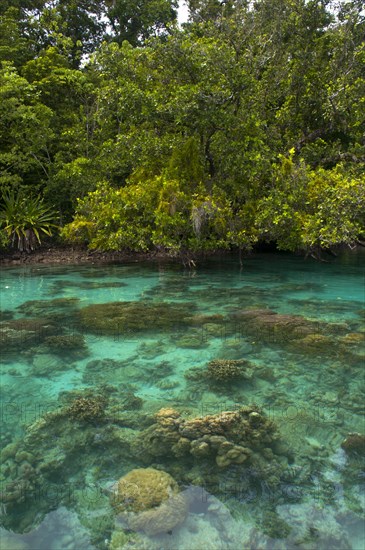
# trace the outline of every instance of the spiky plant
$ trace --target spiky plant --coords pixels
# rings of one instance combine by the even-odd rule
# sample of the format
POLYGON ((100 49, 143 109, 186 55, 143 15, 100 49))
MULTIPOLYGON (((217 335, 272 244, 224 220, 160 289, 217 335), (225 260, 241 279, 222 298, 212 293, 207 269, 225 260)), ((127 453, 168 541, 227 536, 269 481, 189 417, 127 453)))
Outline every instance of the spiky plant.
POLYGON ((0 227, 2 227, 9 238, 12 246, 17 247, 19 251, 24 251, 29 252, 34 249, 37 243, 41 244, 41 234, 51 236, 53 228, 57 227, 54 222, 56 215, 52 208, 45 205, 42 198, 38 196, 26 196, 21 192, 16 193, 12 192, 6 192, 2 198, 2 206, 0 210, 0 227))

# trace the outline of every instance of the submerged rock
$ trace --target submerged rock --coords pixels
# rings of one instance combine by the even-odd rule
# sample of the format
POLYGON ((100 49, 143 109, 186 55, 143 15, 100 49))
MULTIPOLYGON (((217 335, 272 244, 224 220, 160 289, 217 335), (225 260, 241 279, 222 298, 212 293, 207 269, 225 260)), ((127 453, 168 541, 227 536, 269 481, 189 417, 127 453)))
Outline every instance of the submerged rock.
POLYGON ((0 321, 7 321, 13 319, 14 315, 14 312, 10 310, 0 310, 0 321))
POLYGON ((83 290, 88 290, 108 288, 122 288, 127 286, 127 284, 123 282, 117 281, 84 281, 82 280, 78 281, 66 280, 59 280, 53 283, 51 288, 49 292, 51 294, 56 294, 61 292, 69 288, 73 288, 83 290))
POLYGON ((357 455, 363 457, 365 453, 365 435, 358 433, 350 433, 346 438, 341 444, 342 450, 343 448, 348 455, 357 455))
POLYGON ((50 377, 54 376, 56 372, 61 372, 69 368, 59 357, 52 354, 45 353, 47 354, 37 354, 33 357, 32 368, 32 373, 34 376, 45 377, 50 377))
POLYGON ((0 536, 1 548, 5 550, 32 550, 28 543, 24 541, 18 536, 11 533, 4 532, 6 531, 1 528, 0 536))
POLYGON ((190 330, 175 340, 174 338, 174 342, 179 348, 196 349, 200 349, 208 347, 209 343, 205 337, 200 331, 196 330, 190 330))

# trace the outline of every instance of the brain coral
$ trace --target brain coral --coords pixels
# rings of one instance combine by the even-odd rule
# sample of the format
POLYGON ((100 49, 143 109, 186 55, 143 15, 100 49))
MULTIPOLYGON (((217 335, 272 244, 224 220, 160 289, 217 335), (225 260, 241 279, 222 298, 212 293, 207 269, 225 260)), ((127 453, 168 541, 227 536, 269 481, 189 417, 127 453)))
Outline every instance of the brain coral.
POLYGON ((183 522, 187 514, 187 504, 183 495, 179 493, 178 485, 168 473, 150 468, 132 470, 117 482, 112 499, 112 503, 120 518, 126 525, 130 529, 143 532, 150 535, 169 531, 183 522))

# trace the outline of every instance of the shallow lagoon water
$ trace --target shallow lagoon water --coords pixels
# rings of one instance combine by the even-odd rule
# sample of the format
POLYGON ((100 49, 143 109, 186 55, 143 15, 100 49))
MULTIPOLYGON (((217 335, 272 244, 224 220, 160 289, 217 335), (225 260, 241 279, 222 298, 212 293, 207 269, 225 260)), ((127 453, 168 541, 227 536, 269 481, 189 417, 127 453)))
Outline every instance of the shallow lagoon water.
POLYGON ((333 548, 359 550, 364 547, 364 462, 358 451, 346 452, 341 445, 351 432, 364 434, 364 318, 363 253, 350 253, 325 264, 287 255, 258 255, 247 258, 241 270, 235 257, 210 260, 189 272, 174 264, 46 267, 36 266, 3 269, 1 287, 2 336, 4 345, 1 364, 2 427, 1 506, 1 539, 3 548, 121 548, 112 532, 123 532, 110 501, 110 486, 134 467, 152 467, 170 472, 189 497, 189 514, 181 526, 168 533, 151 536, 127 533, 124 548, 211 549, 322 549, 333 548), (226 468, 204 469, 198 459, 193 463, 161 455, 150 460, 135 450, 134 439, 152 424, 155 413, 162 408, 175 408, 188 418, 202 418, 256 403, 275 424, 287 450, 275 458, 280 472, 265 476, 270 464, 270 449, 264 449, 266 469, 257 471, 252 464, 232 464, 226 468), (110 397, 108 417, 77 418, 70 429, 56 414, 89 391, 110 397), (248 361, 249 367, 243 379, 216 382, 207 377, 207 364, 213 360, 248 361), (133 304, 128 317, 119 317, 114 328, 102 322, 108 304, 123 302, 133 304), (275 311, 278 322, 270 322, 275 311), (132 440, 130 453, 125 444, 132 440), (98 304, 100 309, 87 309, 98 304))

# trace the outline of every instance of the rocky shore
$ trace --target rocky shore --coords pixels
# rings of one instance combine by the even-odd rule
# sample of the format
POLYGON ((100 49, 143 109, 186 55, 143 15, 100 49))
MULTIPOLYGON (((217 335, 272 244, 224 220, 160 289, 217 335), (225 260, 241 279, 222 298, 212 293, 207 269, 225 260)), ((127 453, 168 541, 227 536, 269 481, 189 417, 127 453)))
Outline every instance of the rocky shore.
POLYGON ((107 252, 91 251, 84 247, 52 245, 46 245, 30 253, 16 251, 12 250, 0 251, 0 266, 13 266, 27 264, 27 265, 42 264, 46 265, 69 264, 91 264, 129 262, 135 262, 155 260, 165 260, 172 259, 164 252, 157 252, 141 253, 122 251, 113 251, 107 252))
POLYGON ((90 250, 85 246, 73 246, 47 243, 38 248, 30 253, 13 250, 0 250, 0 267, 8 266, 31 265, 41 264, 44 265, 62 265, 101 264, 110 264, 152 261, 177 262, 190 269, 196 268, 196 262, 200 261, 208 257, 229 255, 232 252, 225 250, 220 250, 205 252, 182 252, 175 256, 173 256, 164 250, 155 250, 147 252, 124 251, 104 251, 90 250))

